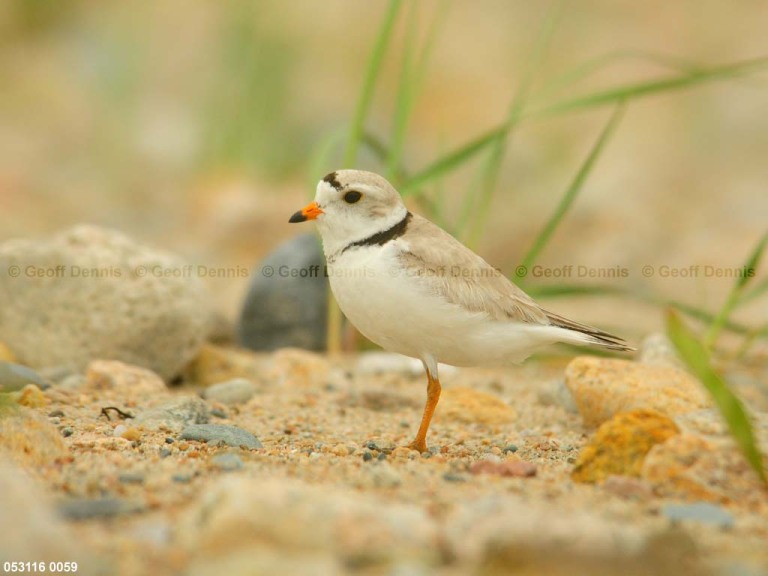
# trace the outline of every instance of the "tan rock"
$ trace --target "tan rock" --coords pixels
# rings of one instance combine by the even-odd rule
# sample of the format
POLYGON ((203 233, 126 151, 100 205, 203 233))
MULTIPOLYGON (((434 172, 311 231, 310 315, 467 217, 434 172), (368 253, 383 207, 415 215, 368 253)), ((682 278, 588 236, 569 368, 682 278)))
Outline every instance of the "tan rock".
POLYGON ((18 395, 16 399, 17 403, 23 406, 34 408, 40 408, 46 406, 49 402, 45 395, 40 388, 33 384, 27 384, 22 390, 17 393, 18 395))
POLYGON ((86 387, 95 390, 112 390, 132 395, 139 394, 150 394, 162 392, 167 392, 167 387, 161 378, 155 373, 147 369, 117 361, 107 360, 97 360, 89 363, 86 374, 86 387))
POLYGON ((287 348, 276 351, 272 356, 272 364, 267 373, 267 377, 272 384, 312 388, 319 388, 327 383, 330 370, 329 362, 324 356, 303 350, 287 348))
POLYGON ((443 390, 437 412, 436 419, 451 420, 466 423, 479 423, 491 425, 505 424, 516 420, 517 414, 513 408, 496 396, 466 387, 456 387, 443 390))
POLYGON ((33 468, 53 464, 56 460, 67 457, 69 453, 64 441, 57 428, 52 424, 44 416, 29 408, 20 407, 4 413, 0 420, 0 448, 5 448, 12 458, 26 467, 33 468))
POLYGON ((620 414, 601 425, 594 436, 581 452, 572 473, 573 481, 587 483, 601 482, 613 475, 640 477, 644 459, 652 447, 679 433, 679 429, 670 418, 658 412, 647 410, 637 410, 620 414))
POLYGON ((186 368, 184 372, 186 378, 199 385, 208 386, 238 378, 244 378, 257 381, 263 371, 264 363, 262 356, 243 349, 205 344, 194 359, 186 368))
POLYGON ((0 341, 0 361, 4 361, 14 363, 16 362, 16 358, 12 351, 5 343, 0 341))
POLYGON ((742 454, 730 439, 710 439, 692 434, 681 434, 660 445, 654 447, 648 454, 642 467, 642 477, 649 482, 657 495, 692 501, 705 501, 735 504, 747 507, 767 506, 768 493, 742 454))
POLYGON ((687 372, 673 367, 645 365, 629 361, 584 356, 575 358, 565 370, 566 383, 587 426, 598 426, 618 413, 641 409, 650 409, 672 416, 708 407, 711 403, 701 384, 687 372))

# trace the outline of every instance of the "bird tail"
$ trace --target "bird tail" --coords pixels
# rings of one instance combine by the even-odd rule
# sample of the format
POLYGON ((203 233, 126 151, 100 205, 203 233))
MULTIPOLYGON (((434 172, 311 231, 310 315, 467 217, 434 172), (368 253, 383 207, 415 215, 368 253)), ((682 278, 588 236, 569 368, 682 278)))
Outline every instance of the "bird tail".
POLYGON ((552 326, 560 328, 573 332, 579 333, 579 337, 574 339, 581 343, 593 344, 613 350, 624 351, 634 351, 635 349, 627 344, 626 341, 619 337, 593 327, 575 322, 566 318, 550 312, 544 311, 552 326))

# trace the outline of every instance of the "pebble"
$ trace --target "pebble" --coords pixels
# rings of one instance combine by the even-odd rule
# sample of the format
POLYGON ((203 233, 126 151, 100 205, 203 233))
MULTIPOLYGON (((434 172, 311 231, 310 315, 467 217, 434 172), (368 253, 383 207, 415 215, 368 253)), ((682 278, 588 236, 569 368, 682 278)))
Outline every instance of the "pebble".
POLYGON ((40 388, 34 384, 27 384, 21 391, 14 393, 15 398, 17 403, 22 406, 26 406, 32 408, 41 408, 46 406, 49 402, 47 398, 40 388))
POLYGON ((60 502, 57 508, 60 515, 67 520, 85 520, 97 518, 109 518, 142 511, 144 507, 139 504, 116 498, 107 497, 103 498, 78 498, 67 500, 60 502))
POLYGON ((49 238, 36 240, 16 239, 0 244, 0 269, 7 270, 11 265, 32 266, 47 270, 60 270, 61 274, 45 277, 35 277, 0 275, 0 293, 15 305, 0 308, 0 339, 11 343, 18 360, 33 367, 62 366, 82 371, 93 359, 109 358, 147 367, 165 378, 172 378, 192 358, 204 339, 209 318, 209 298, 201 279, 196 276, 182 278, 169 274, 136 274, 137 270, 183 270, 184 262, 177 256, 141 245, 119 232, 88 225, 80 225, 49 238), (97 270, 104 272, 98 275, 72 275, 72 270, 97 270))
POLYGON ((462 483, 467 481, 467 477, 462 474, 453 473, 450 472, 443 474, 442 479, 448 482, 462 483))
POLYGON ((127 426, 123 424, 119 424, 114 428, 112 436, 117 437, 121 437, 126 431, 127 433, 128 428, 127 426))
POLYGON ((722 528, 732 528, 734 524, 734 519, 731 513, 720 506, 705 502, 694 502, 696 503, 673 504, 665 504, 661 510, 661 514, 672 522, 690 521, 705 524, 713 525, 722 528))
POLYGON ((0 361, 0 389, 4 392, 8 392, 20 390, 29 384, 33 384, 44 390, 51 385, 38 373, 29 367, 22 365, 4 361, 0 361))
POLYGON ((136 416, 133 423, 153 429, 164 426, 177 430, 187 425, 208 423, 211 410, 205 401, 196 396, 182 396, 164 402, 154 407, 143 411, 136 416))
POLYGON ((71 436, 75 433, 74 432, 73 428, 69 427, 66 427, 61 430, 61 435, 66 438, 71 436))
POLYGON ((619 414, 601 425, 579 455, 571 476, 574 481, 585 483, 601 482, 611 475, 640 476, 645 457, 653 446, 664 442, 680 432, 677 426, 668 416, 652 410, 636 410, 619 414))
POLYGON ((454 421, 468 424, 477 423, 492 425, 506 424, 515 421, 517 417, 516 411, 509 405, 496 396, 466 387, 456 387, 443 390, 440 401, 439 408, 436 415, 436 420, 454 421))
POLYGON ((86 387, 96 391, 109 390, 114 391, 128 398, 148 394, 159 394, 167 392, 167 387, 158 374, 142 367, 111 360, 96 360, 88 364, 86 372, 86 387))
POLYGON ((578 413, 578 409, 570 389, 567 387, 564 378, 554 380, 550 380, 543 384, 537 392, 537 399, 539 403, 545 406, 559 406, 570 413, 578 413))
POLYGON ((259 449, 264 447, 260 441, 251 433, 235 426, 212 424, 196 424, 185 427, 181 434, 181 439, 206 442, 214 445, 223 444, 234 447, 244 447, 248 449, 259 449))
POLYGON ((177 473, 172 476, 172 480, 177 483, 183 484, 187 484, 191 482, 196 474, 193 473, 177 473))
POLYGON ((366 443, 366 448, 373 451, 377 451, 385 453, 391 453, 397 446, 394 441, 388 440, 379 439, 377 440, 371 440, 366 443))
POLYGON ((256 385, 250 380, 242 378, 237 378, 215 384, 205 389, 203 396, 207 400, 231 406, 245 403, 257 393, 258 389, 256 385))
POLYGON ((237 378, 244 378, 255 382, 259 381, 264 370, 264 360, 258 355, 249 350, 236 349, 205 343, 197 355, 184 370, 185 380, 206 387, 237 378))
POLYGON ((320 243, 315 233, 305 233, 283 243, 270 253, 258 266, 256 272, 251 275, 251 282, 241 311, 237 328, 239 345, 255 350, 274 350, 280 348, 293 347, 319 351, 325 348, 328 283, 324 273, 325 261, 320 243), (274 274, 269 276, 262 271, 284 269, 298 272, 317 270, 316 274, 292 275, 274 274))
POLYGON ((537 468, 535 464, 521 460, 504 461, 500 462, 485 459, 473 463, 470 467, 469 472, 474 475, 486 474, 507 477, 531 477, 535 476, 537 472, 537 468))
POLYGON ((11 412, 3 414, 0 418, 0 448, 4 448, 11 459, 33 469, 49 465, 57 460, 65 458, 69 455, 69 451, 62 437, 62 432, 57 429, 46 416, 33 409, 23 407, 19 407, 11 412))
POLYGON ((243 461, 237 454, 231 453, 225 453, 221 454, 215 454, 210 460, 212 465, 221 470, 226 471, 232 471, 241 469, 244 465, 243 461))
POLYGON ((702 386, 693 376, 682 370, 666 366, 652 366, 624 360, 581 356, 573 359, 565 370, 566 384, 572 393, 580 414, 587 426, 598 426, 617 414, 638 409, 650 409, 672 416, 708 407, 710 402, 702 386))
POLYGON ((138 472, 125 472, 118 475, 118 481, 124 484, 143 484, 145 480, 145 474, 138 472))
POLYGON ((676 351, 674 346, 666 334, 660 332, 650 334, 644 338, 640 346, 638 354, 638 362, 652 366, 660 366, 681 369, 685 369, 685 366, 676 351))

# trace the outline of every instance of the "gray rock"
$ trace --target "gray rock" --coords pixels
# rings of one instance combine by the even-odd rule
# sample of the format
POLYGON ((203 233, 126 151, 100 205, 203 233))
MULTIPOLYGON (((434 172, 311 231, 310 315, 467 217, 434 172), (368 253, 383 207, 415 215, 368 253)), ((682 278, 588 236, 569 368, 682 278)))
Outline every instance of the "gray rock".
POLYGON ((217 402, 227 405, 233 405, 242 404, 246 402, 257 393, 258 387, 250 380, 243 378, 237 378, 212 385, 205 390, 203 396, 208 400, 217 402))
POLYGON ((259 449, 264 447, 260 441, 251 433, 234 426, 213 424, 188 425, 182 432, 181 439, 206 442, 214 444, 223 444, 234 447, 244 447, 250 449, 259 449))
POLYGON ((0 340, 13 343, 14 352, 22 363, 33 367, 62 366, 82 372, 90 361, 99 358, 109 358, 149 368, 166 378, 174 376, 194 355, 205 338, 209 317, 206 294, 201 280, 186 272, 185 265, 178 257, 142 246, 120 233, 92 226, 79 226, 46 240, 12 240, 0 245, 0 289, 5 305, 0 308, 0 340))
POLYGON ((211 459, 211 464, 217 468, 224 471, 232 471, 241 469, 244 465, 243 461, 237 454, 231 453, 226 453, 222 454, 216 454, 211 459))
POLYGON ((325 274, 325 261, 320 244, 315 234, 310 233, 299 236, 284 243, 269 254, 252 275, 252 281, 241 312, 237 329, 239 344, 255 350, 272 350, 284 347, 296 347, 311 350, 323 350, 325 345, 328 284, 325 274))
POLYGON ((674 522, 689 521, 712 525, 724 528, 733 528, 734 520, 732 514, 720 506, 705 502, 697 502, 695 503, 673 504, 667 504, 663 506, 661 511, 663 516, 674 522))
POLYGON ((210 409, 206 401, 194 396, 176 398, 142 412, 135 417, 134 424, 143 425, 152 429, 162 426, 167 426, 173 429, 180 429, 188 425, 208 423, 210 416, 210 409))
POLYGON ((571 391, 567 387, 564 379, 557 379, 546 382, 538 391, 537 395, 539 403, 546 406, 559 406, 571 413, 577 413, 578 409, 571 391))
POLYGON ((7 392, 20 390, 30 383, 37 385, 42 390, 50 387, 50 384, 39 374, 26 366, 7 362, 0 362, 0 390, 7 392))
POLYGON ((140 504, 116 498, 105 497, 107 498, 77 498, 61 502, 58 507, 59 514, 64 518, 68 520, 84 520, 96 518, 109 518, 139 512, 144 509, 140 504))
POLYGON ((638 361, 646 365, 665 366, 675 368, 685 369, 685 365, 680 358, 676 351, 674 346, 665 333, 650 333, 642 342, 638 354, 638 361))

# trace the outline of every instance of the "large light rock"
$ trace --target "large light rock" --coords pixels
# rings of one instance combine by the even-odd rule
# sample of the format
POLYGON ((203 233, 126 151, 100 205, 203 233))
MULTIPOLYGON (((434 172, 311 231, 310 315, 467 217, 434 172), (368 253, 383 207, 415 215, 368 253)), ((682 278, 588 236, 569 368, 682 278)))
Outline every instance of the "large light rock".
POLYGON ((11 349, 20 363, 35 367, 65 366, 82 371, 90 361, 100 358, 118 360, 148 368, 165 378, 173 377, 194 355, 204 340, 210 317, 204 287, 192 268, 176 256, 140 245, 121 233, 92 226, 78 226, 46 240, 12 240, 0 245, 0 292, 3 302, 0 312, 0 337, 11 349))
POLYGON ((671 417, 709 407, 711 403, 701 384, 686 371, 668 366, 649 365, 628 361, 584 356, 573 359, 565 370, 566 386, 571 392, 579 412, 587 426, 598 426, 619 413, 640 409, 655 410, 671 417))

